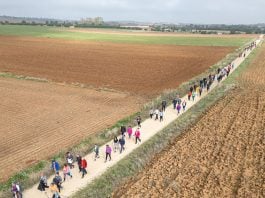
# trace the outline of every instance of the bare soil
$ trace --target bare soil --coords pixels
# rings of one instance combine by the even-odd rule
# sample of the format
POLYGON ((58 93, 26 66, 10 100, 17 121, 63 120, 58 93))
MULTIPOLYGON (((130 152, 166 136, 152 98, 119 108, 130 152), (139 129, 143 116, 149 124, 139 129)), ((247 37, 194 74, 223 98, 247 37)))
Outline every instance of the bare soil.
POLYGON ((113 197, 218 197, 265 197, 265 131, 265 93, 264 88, 265 84, 265 46, 259 55, 256 61, 239 77, 239 88, 235 89, 208 111, 197 124, 184 134, 178 138, 167 148, 153 159, 151 163, 140 173, 121 187, 115 192, 113 197))
POLYGON ((117 121, 138 111, 140 107, 145 101, 142 99, 127 94, 93 90, 53 84, 4 78, 0 78, 0 136, 0 181, 3 181, 16 172, 46 158, 54 155, 63 149, 67 148, 76 144, 85 138, 93 134, 113 125, 117 121))
POLYGON ((166 89, 176 88, 181 83, 201 73, 224 57, 235 49, 234 47, 204 47, 182 46, 166 46, 126 44, 118 44, 99 42, 93 42, 71 41, 55 39, 16 37, 10 37, 0 36, 0 71, 5 72, 11 72, 15 74, 43 78, 57 82, 78 83, 96 87, 105 87, 135 94, 150 97, 157 95, 166 89))

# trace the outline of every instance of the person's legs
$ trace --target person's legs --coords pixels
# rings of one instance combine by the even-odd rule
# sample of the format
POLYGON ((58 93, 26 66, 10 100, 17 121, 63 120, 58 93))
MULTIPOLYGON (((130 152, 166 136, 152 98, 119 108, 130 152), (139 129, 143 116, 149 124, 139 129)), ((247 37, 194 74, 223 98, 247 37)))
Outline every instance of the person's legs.
POLYGON ((82 168, 82 179, 84 176, 84 168, 82 168))
POLYGON ((60 193, 61 187, 59 183, 58 183, 56 184, 59 191, 60 193))
POLYGON ((83 168, 82 173, 82 178, 84 178, 84 175, 88 173, 87 172, 85 168, 83 168))
POLYGON ((71 177, 72 179, 72 175, 70 171, 67 175, 71 177))

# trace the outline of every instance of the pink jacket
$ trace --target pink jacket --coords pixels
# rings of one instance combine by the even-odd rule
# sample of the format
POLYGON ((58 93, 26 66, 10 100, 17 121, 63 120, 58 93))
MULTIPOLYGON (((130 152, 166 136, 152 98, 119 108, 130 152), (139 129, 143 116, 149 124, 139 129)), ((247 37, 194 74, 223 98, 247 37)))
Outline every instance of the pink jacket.
POLYGON ((63 173, 66 174, 70 172, 70 170, 69 166, 64 166, 63 169, 63 173))
POLYGON ((107 147, 106 148, 106 153, 107 153, 111 154, 112 150, 110 146, 109 146, 107 147))
POLYGON ((128 134, 131 135, 132 133, 132 128, 129 127, 127 130, 128 134))
POLYGON ((138 139, 140 136, 140 131, 138 130, 135 131, 135 135, 138 139))

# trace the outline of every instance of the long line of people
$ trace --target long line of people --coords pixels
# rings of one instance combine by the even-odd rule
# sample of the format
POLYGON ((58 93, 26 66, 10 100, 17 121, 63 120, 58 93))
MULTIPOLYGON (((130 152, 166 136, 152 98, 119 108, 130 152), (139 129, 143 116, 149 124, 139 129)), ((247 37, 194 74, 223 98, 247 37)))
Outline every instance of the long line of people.
MULTIPOLYGON (((87 173, 87 169, 86 171, 88 165, 86 159, 77 154, 75 158, 71 152, 67 152, 65 156, 65 162, 62 168, 57 160, 53 159, 51 163, 51 168, 55 175, 51 182, 50 187, 47 182, 47 177, 42 173, 39 181, 38 190, 43 191, 47 194, 46 189, 49 188, 52 194, 52 198, 60 198, 60 193, 63 188, 63 183, 66 182, 73 177, 71 169, 75 167, 74 163, 76 162, 78 166, 82 179, 87 173), (59 171, 62 170, 63 178, 61 177, 59 171)), ((135 140, 133 140, 132 136, 133 134, 133 130, 131 126, 126 127, 121 125, 120 131, 121 135, 120 134, 119 139, 116 135, 113 140, 113 145, 106 145, 105 152, 104 162, 111 161, 112 159, 112 151, 122 153, 125 149, 125 144, 126 140, 131 141, 135 141, 135 144, 139 144, 141 141, 140 135, 141 136, 140 128, 141 124, 141 117, 137 116, 135 120, 138 126, 134 132, 135 140)), ((99 145, 95 144, 93 149, 94 155, 94 161, 100 158, 100 154, 99 145)))
MULTIPOLYGON (((47 177, 42 173, 39 181, 38 190, 46 192, 46 188, 50 188, 53 198, 60 198, 60 193, 62 188, 63 188, 62 184, 73 177, 71 169, 75 167, 74 163, 76 162, 78 166, 82 179, 87 173, 87 163, 86 159, 77 154, 75 159, 73 153, 67 152, 65 156, 65 162, 62 167, 63 179, 58 172, 61 170, 60 164, 54 158, 51 163, 51 168, 55 175, 49 187, 47 181, 47 177)), ((189 90, 187 96, 187 101, 195 101, 196 97, 201 96, 204 90, 209 91, 214 81, 220 82, 225 76, 228 76, 231 70, 234 69, 234 63, 230 63, 230 64, 223 68, 218 68, 216 74, 212 74, 199 80, 198 84, 195 83, 189 90)), ((114 137, 112 146, 106 144, 105 153, 105 163, 112 160, 112 151, 117 152, 118 150, 121 154, 125 149, 126 138, 129 142, 132 140, 133 130, 131 126, 126 127, 122 125, 120 130, 121 134, 118 140, 117 136, 114 137)), ((167 100, 163 100, 161 104, 161 108, 150 108, 149 115, 151 119, 158 120, 161 122, 164 120, 164 116, 167 104, 167 100)), ((177 96, 172 100, 173 107, 177 112, 178 115, 182 111, 186 111, 187 102, 185 99, 181 99, 179 95, 175 95, 177 96)), ((140 131, 142 118, 138 115, 135 120, 137 125, 137 127, 134 133, 135 138, 135 144, 141 143, 141 133, 140 131)), ((14 197, 18 198, 22 197, 21 188, 18 182, 12 184, 12 192, 14 197)), ((256 43, 254 42, 245 48, 244 52, 240 53, 238 57, 245 57, 248 50, 251 50, 256 47, 256 43)), ((94 161, 100 158, 100 154, 99 145, 95 144, 93 150, 94 154, 94 161)))

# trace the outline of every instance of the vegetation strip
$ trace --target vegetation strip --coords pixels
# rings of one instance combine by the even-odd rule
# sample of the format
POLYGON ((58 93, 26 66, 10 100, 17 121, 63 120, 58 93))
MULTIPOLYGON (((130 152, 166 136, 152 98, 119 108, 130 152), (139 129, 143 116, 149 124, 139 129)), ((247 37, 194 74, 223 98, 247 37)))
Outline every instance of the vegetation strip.
POLYGON ((250 38, 234 37, 229 38, 219 37, 191 37, 187 36, 183 37, 169 36, 145 36, 133 35, 111 34, 103 34, 105 33, 97 34, 99 33, 73 32, 69 31, 69 29, 65 28, 59 28, 40 26, 35 26, 13 25, 0 25, 0 35, 24 36, 28 36, 50 38, 55 38, 71 40, 97 41, 120 43, 148 44, 171 45, 180 45, 203 46, 234 46, 238 47, 243 45, 250 40, 250 38))

